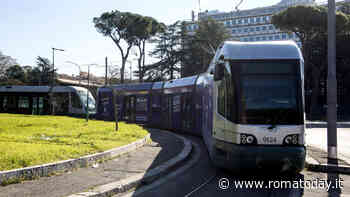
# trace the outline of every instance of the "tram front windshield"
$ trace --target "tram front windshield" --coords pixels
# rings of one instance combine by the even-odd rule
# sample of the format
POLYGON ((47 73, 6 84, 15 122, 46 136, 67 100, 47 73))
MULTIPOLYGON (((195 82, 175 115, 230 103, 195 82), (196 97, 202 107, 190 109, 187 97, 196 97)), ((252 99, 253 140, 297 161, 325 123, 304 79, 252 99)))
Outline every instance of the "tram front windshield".
POLYGON ((232 62, 231 65, 233 72, 239 73, 238 80, 231 80, 237 82, 238 88, 238 111, 239 115, 238 122, 242 124, 303 124, 301 75, 300 73, 299 62, 295 61, 276 61, 244 62, 236 63, 232 62))
POLYGON ((86 91, 79 90, 78 93, 82 101, 83 106, 86 107, 87 103, 87 98, 88 100, 88 102, 89 112, 93 113, 97 111, 96 110, 95 105, 96 105, 95 100, 91 94, 91 93, 85 90, 86 91), (88 93, 88 97, 87 95, 88 93))

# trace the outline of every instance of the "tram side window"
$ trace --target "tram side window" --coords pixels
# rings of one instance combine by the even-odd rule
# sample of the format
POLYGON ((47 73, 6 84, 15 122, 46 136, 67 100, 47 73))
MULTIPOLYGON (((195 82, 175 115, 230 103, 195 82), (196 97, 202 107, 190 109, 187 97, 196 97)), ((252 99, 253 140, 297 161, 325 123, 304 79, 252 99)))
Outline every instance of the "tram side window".
POLYGON ((82 104, 79 97, 76 93, 73 93, 71 96, 72 102, 72 106, 73 108, 77 108, 81 109, 82 108, 82 104))
POLYGON ((231 76, 226 73, 225 71, 225 74, 227 74, 225 78, 226 80, 226 91, 227 95, 226 104, 226 115, 225 117, 229 120, 233 122, 234 122, 235 106, 234 84, 231 76))
POLYGON ((218 92, 217 105, 217 109, 219 114, 225 117, 225 99, 226 89, 225 85, 226 87, 226 82, 225 78, 224 78, 218 87, 218 92))
POLYGON ((173 104, 172 102, 173 108, 173 112, 181 112, 181 99, 180 95, 175 95, 177 96, 173 96, 173 104))
POLYGON ((218 110, 219 114, 231 121, 234 121, 235 108, 234 85, 232 79, 232 77, 228 74, 226 70, 225 71, 224 77, 221 83, 218 87, 218 110))
POLYGON ((5 96, 2 98, 2 104, 1 102, 2 106, 1 106, 3 110, 5 110, 7 106, 8 98, 9 97, 5 96))
POLYGON ((153 95, 152 98, 152 104, 153 102, 152 106, 152 110, 155 111, 161 111, 161 104, 160 106, 161 102, 161 96, 159 95, 153 95))
POLYGON ((147 107, 148 99, 144 97, 137 97, 136 100, 136 111, 141 112, 145 112, 147 111, 147 107))
POLYGON ((9 96, 7 101, 6 102, 6 106, 10 113, 11 112, 15 112, 17 107, 16 104, 17 103, 16 100, 16 96, 9 96))
POLYGON ((55 93, 54 95, 54 99, 56 102, 56 107, 55 105, 56 111, 56 113, 68 113, 69 109, 69 101, 68 97, 69 99, 68 93, 55 93))
POLYGON ((25 96, 20 96, 18 102, 18 107, 21 108, 25 109, 29 108, 29 98, 25 96))

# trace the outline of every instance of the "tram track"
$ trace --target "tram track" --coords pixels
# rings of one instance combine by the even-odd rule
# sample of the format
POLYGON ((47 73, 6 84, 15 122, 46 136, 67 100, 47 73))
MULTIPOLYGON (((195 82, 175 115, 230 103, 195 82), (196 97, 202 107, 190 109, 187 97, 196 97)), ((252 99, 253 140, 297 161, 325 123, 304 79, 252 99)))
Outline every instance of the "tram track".
POLYGON ((211 177, 204 182, 199 186, 184 196, 185 197, 190 197, 198 191, 202 189, 207 185, 213 181, 217 176, 217 173, 211 177))
MULTIPOLYGON (((174 181, 177 177, 189 170, 197 163, 199 162, 201 157, 203 153, 202 150, 201 145, 198 144, 197 140, 194 140, 190 139, 191 142, 193 146, 194 152, 193 152, 190 160, 183 166, 179 168, 175 171, 156 181, 149 185, 146 185, 140 188, 138 188, 133 192, 115 195, 114 197, 126 197, 145 196, 143 195, 149 196, 146 193, 150 191, 158 188, 162 185, 165 184, 170 181, 174 181)), ((216 174, 214 177, 211 178, 215 178, 216 174)))

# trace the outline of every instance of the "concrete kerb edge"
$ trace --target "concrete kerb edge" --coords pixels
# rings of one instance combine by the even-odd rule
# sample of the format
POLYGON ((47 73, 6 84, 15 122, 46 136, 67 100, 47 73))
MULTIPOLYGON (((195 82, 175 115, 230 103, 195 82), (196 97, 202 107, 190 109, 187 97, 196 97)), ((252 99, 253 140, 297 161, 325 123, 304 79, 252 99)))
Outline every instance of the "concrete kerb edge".
POLYGON ((0 185, 10 181, 19 180, 30 180, 37 177, 46 177, 56 173, 72 170, 83 167, 86 167, 96 163, 102 160, 107 159, 113 158, 132 151, 146 144, 151 135, 149 134, 141 139, 129 144, 103 152, 85 156, 76 159, 72 159, 51 163, 40 165, 17 169, 5 171, 0 171, 0 185))
POLYGON ((163 130, 160 132, 164 132, 180 139, 183 141, 184 147, 180 153, 176 156, 163 164, 162 164, 147 172, 138 174, 119 181, 114 182, 99 186, 96 187, 90 191, 76 194, 74 194, 67 197, 79 197, 83 196, 88 197, 105 197, 113 195, 118 193, 122 193, 127 191, 144 183, 149 183, 167 173, 175 166, 179 164, 183 161, 188 158, 192 150, 192 143, 187 139, 183 137, 173 133, 163 130))
MULTIPOLYGON (((306 122, 306 128, 327 128, 327 122, 306 122)), ((350 122, 338 122, 337 124, 337 128, 350 128, 350 122)))
POLYGON ((350 174, 350 166, 333 165, 325 164, 321 164, 316 160, 309 155, 306 156, 305 167, 310 171, 318 172, 331 173, 350 174))

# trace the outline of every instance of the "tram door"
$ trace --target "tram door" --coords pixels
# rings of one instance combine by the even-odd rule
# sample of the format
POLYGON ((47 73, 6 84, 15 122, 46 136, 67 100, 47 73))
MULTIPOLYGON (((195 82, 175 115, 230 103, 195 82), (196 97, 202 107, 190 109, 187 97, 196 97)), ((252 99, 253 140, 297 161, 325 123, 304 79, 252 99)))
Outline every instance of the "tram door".
POLYGON ((172 98, 173 98, 170 94, 167 98, 167 107, 168 111, 167 122, 167 127, 165 127, 170 129, 173 128, 172 119, 173 116, 172 115, 173 111, 172 108, 173 110, 172 105, 172 98))
POLYGON ((9 96, 5 99, 8 99, 4 102, 6 103, 5 110, 5 112, 12 113, 17 113, 17 102, 18 104, 17 97, 15 96, 9 96))
POLYGON ((34 115, 38 115, 39 114, 38 109, 38 97, 32 97, 32 114, 34 115))
POLYGON ((182 95, 182 117, 183 115, 182 122, 182 129, 189 132, 194 132, 193 129, 194 116, 193 112, 192 101, 192 96, 190 93, 186 93, 182 95))

